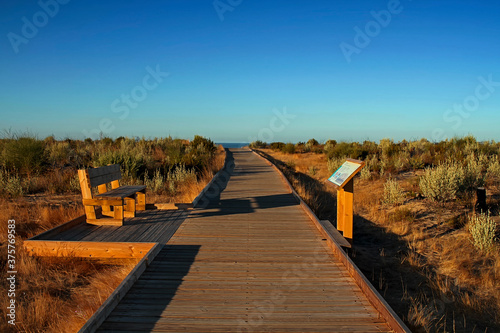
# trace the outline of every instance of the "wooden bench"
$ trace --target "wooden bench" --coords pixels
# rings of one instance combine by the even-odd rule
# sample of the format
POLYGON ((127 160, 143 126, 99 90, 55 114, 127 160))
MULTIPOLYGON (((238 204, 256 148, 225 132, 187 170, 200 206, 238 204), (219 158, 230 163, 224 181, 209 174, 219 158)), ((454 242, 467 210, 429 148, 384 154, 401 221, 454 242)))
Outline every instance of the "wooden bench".
POLYGON ((122 177, 119 165, 116 164, 102 167, 78 170, 78 174, 81 188, 87 223, 101 225, 123 225, 124 217, 134 217, 136 210, 145 210, 146 205, 145 198, 145 194, 146 186, 141 185, 137 186, 120 186, 119 181, 122 177), (97 216, 96 211, 96 206, 102 206, 101 216, 97 216), (97 187, 99 194, 94 195, 92 189, 97 187), (108 191, 107 185, 109 182, 112 189, 108 191))

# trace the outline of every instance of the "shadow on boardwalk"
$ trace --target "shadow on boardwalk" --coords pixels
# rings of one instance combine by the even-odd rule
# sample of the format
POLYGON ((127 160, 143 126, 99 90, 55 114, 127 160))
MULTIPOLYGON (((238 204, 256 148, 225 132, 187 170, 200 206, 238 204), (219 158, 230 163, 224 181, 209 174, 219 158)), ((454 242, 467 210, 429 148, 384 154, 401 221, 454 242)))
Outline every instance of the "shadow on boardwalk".
POLYGON ((126 322, 127 330, 147 332, 153 331, 162 315, 175 296, 185 277, 188 273, 200 249, 200 245, 165 245, 155 259, 118 305, 97 332, 112 331, 121 326, 126 322))
POLYGON ((222 216, 254 213, 258 210, 295 206, 300 205, 292 194, 275 194, 272 195, 235 199, 224 199, 217 202, 211 202, 203 211, 193 212, 190 216, 190 218, 198 218, 218 216, 222 216))

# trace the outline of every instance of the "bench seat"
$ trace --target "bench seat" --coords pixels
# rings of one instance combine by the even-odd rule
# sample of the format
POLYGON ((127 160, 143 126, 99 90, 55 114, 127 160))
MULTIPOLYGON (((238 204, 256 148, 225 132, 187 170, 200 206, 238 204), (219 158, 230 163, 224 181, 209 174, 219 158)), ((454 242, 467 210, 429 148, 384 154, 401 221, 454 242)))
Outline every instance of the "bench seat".
POLYGON ((126 185, 124 186, 120 186, 120 187, 94 196, 95 199, 99 199, 118 200, 135 195, 135 193, 142 191, 146 189, 146 186, 142 185, 126 185))

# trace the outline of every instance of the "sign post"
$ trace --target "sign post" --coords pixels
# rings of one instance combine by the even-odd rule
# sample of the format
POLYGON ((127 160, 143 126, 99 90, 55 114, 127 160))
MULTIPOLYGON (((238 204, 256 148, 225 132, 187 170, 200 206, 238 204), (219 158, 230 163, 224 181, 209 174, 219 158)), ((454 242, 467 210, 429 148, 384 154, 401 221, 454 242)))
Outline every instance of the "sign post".
POLYGON ((328 182, 334 185, 337 189, 337 229, 342 232, 343 236, 352 244, 353 236, 353 197, 354 193, 353 178, 362 168, 366 163, 362 161, 353 159, 347 159, 344 163, 332 176, 328 178, 328 182))

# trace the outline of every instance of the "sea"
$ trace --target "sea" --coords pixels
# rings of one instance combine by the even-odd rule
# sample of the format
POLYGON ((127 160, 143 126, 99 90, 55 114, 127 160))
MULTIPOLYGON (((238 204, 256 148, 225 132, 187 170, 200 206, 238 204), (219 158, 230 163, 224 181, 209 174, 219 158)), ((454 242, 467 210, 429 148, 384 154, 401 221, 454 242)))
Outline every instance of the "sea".
POLYGON ((216 142, 216 145, 221 145, 225 148, 241 148, 249 145, 249 143, 233 143, 235 142, 228 143, 220 142, 216 142))

